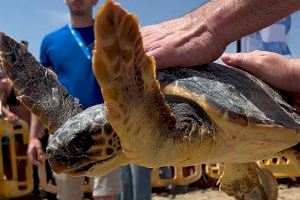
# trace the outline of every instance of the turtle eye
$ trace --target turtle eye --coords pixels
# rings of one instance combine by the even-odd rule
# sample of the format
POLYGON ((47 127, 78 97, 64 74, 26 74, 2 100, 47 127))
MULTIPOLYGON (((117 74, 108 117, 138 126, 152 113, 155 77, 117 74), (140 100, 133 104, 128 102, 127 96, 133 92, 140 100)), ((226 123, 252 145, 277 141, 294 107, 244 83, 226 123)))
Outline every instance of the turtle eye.
POLYGON ((84 154, 92 145, 92 141, 91 137, 84 133, 80 133, 82 134, 78 134, 72 141, 71 139, 70 146, 70 150, 71 152, 75 152, 77 154, 84 154))

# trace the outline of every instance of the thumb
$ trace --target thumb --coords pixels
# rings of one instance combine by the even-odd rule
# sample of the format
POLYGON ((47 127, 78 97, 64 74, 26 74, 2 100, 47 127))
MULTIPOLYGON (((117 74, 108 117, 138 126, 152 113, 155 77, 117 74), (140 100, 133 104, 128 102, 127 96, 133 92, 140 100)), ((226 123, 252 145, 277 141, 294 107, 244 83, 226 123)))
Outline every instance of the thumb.
POLYGON ((32 164, 37 165, 39 165, 39 163, 37 159, 37 150, 34 148, 31 149, 31 150, 27 152, 29 159, 32 163, 32 164))
POLYGON ((238 67, 250 72, 253 72, 254 68, 253 66, 254 64, 252 56, 250 53, 238 53, 230 54, 226 53, 221 56, 221 60, 226 64, 233 67, 238 67))

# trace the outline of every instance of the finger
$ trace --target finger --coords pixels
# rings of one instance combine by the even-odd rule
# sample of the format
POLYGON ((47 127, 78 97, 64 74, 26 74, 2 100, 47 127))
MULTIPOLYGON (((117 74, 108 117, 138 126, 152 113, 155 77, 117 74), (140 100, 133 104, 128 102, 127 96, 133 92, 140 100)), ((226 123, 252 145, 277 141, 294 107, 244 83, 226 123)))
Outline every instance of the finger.
POLYGON ((33 164, 38 166, 40 164, 38 160, 37 159, 37 152, 35 148, 33 148, 29 150, 27 154, 28 154, 29 159, 32 163, 33 164))
POLYGON ((11 118, 11 122, 15 124, 17 122, 18 118, 17 116, 12 116, 11 118))
POLYGON ((244 53, 238 53, 230 54, 226 53, 221 56, 222 61, 228 65, 236 67, 244 65, 249 65, 248 59, 249 61, 249 57, 248 55, 250 54, 244 53))
POLYGON ((244 53, 226 54, 222 55, 222 57, 221 58, 224 63, 230 66, 240 68, 256 76, 261 76, 262 66, 257 63, 253 56, 253 54, 257 54, 253 52, 251 53, 244 53))
POLYGON ((9 121, 7 122, 12 122, 10 117, 5 117, 4 120, 9 121))
POLYGON ((169 56, 165 53, 165 51, 161 50, 163 49, 159 47, 159 48, 152 49, 147 52, 147 54, 154 57, 157 68, 164 68, 169 66, 171 64, 167 62, 165 61, 167 60, 169 60, 165 58, 169 56))
POLYGON ((42 148, 39 148, 37 152, 37 158, 40 164, 44 161, 46 157, 45 153, 42 148))

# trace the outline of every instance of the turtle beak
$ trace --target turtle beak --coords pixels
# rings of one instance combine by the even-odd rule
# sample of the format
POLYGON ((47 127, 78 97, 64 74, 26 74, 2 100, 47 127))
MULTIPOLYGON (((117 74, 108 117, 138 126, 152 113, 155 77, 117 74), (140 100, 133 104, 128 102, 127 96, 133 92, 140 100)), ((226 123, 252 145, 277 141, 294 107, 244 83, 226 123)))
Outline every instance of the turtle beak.
POLYGON ((71 167, 65 164, 66 162, 60 160, 56 158, 56 159, 49 160, 49 163, 53 171, 57 173, 57 174, 62 173, 68 174, 74 176, 79 176, 83 175, 88 171, 89 171, 92 166, 93 166, 94 162, 87 164, 88 162, 82 165, 73 166, 71 167))
POLYGON ((88 155, 87 152, 93 144, 93 142, 88 134, 80 134, 76 135, 73 135, 73 137, 65 138, 58 141, 59 135, 51 140, 48 145, 46 151, 49 163, 52 169, 57 173, 65 173, 70 170, 75 170, 81 168, 88 170, 88 166, 92 163, 96 162, 96 159, 88 155))
POLYGON ((122 163, 127 163, 122 152, 117 155, 104 159, 98 160, 92 157, 86 155, 78 156, 72 156, 65 154, 65 151, 58 150, 48 146, 47 151, 48 161, 53 171, 57 173, 64 173, 73 176, 88 176, 103 175, 108 173, 118 166, 124 164, 122 163), (100 170, 95 172, 95 165, 100 170), (110 162, 113 163, 121 163, 119 164, 112 164, 110 167, 110 162), (122 153, 122 156, 118 155, 122 153))
POLYGON ((47 148, 46 152, 48 161, 51 166, 51 169, 57 173, 61 173, 62 171, 62 170, 58 162, 55 162, 54 158, 55 156, 55 152, 54 154, 51 148, 47 148))
POLYGON ((79 114, 67 120, 54 134, 48 144, 46 152, 50 166, 57 173, 63 173, 75 176, 91 176, 109 173, 113 169, 128 162, 128 158, 123 154, 120 140, 117 135, 113 130, 110 124, 107 123, 104 114, 100 114, 103 110, 102 107, 95 108, 91 107, 79 114), (97 115, 93 116, 93 113, 97 113, 97 115), (88 120, 82 120, 83 118, 88 120), (99 111, 101 112, 94 112, 99 111))
POLYGON ((55 151, 50 148, 47 148, 47 152, 46 150, 48 161, 53 171, 57 173, 63 173, 66 169, 67 168, 66 163, 67 158, 62 157, 61 155, 57 155, 55 151))
POLYGON ((61 153, 59 153, 63 151, 57 150, 55 150, 50 147, 47 147, 47 153, 48 161, 53 171, 57 173, 64 173, 77 176, 82 174, 90 170, 90 169, 96 161, 96 160, 88 156, 84 155, 76 156, 72 156, 67 154, 61 153))
POLYGON ((57 141, 55 140, 50 140, 50 141, 46 149, 46 153, 48 161, 51 167, 51 169, 57 173, 59 173, 63 172, 64 168, 65 165, 63 164, 62 159, 58 159, 62 161, 59 161, 55 158, 61 158, 61 157, 58 152, 57 141))
MULTIPOLYGON (((67 138, 65 134, 59 135, 55 134, 53 138, 49 141, 46 152, 47 153, 48 161, 53 171, 57 173, 64 173, 73 176, 99 176, 104 175, 110 172, 114 169, 120 166, 128 164, 128 159, 122 151, 123 150, 119 149, 112 153, 108 151, 103 156, 103 151, 94 151, 98 149, 93 149, 95 143, 98 144, 102 142, 101 137, 95 137, 99 139, 90 141, 90 137, 83 136, 83 134, 78 134, 68 135, 67 138), (79 138, 82 136, 84 138, 79 138)), ((118 145, 118 139, 112 144, 118 145)))

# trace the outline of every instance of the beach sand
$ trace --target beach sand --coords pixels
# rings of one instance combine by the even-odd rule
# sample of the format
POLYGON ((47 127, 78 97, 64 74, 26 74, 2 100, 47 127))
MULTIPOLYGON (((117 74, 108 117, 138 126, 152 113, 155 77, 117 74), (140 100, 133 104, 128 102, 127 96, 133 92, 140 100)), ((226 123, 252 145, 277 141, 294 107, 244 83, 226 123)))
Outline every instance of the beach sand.
MULTIPOLYGON (((220 191, 209 189, 205 189, 207 190, 199 190, 193 191, 183 194, 171 195, 173 194, 168 194, 163 195, 153 194, 152 199, 153 200, 169 200, 173 199, 178 200, 234 200, 234 198, 228 196, 224 193, 220 191)), ((281 200, 300 200, 300 186, 288 188, 286 185, 279 185, 279 194, 278 199, 281 200)))

